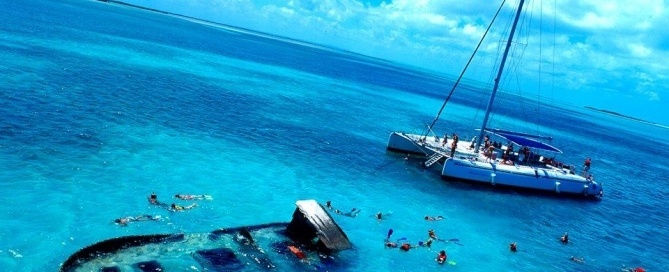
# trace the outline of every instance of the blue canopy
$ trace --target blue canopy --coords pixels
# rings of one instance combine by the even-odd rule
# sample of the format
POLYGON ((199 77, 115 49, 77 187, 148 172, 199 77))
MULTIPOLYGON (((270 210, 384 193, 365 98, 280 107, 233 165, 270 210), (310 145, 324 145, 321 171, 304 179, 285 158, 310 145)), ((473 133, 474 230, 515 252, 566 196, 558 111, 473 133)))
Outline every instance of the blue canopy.
POLYGON ((507 131, 500 130, 496 129, 487 129, 485 130, 496 135, 504 138, 520 146, 525 146, 531 148, 539 149, 552 152, 562 153, 562 151, 555 147, 543 142, 531 138, 546 138, 548 137, 536 136, 522 133, 518 133, 507 131))

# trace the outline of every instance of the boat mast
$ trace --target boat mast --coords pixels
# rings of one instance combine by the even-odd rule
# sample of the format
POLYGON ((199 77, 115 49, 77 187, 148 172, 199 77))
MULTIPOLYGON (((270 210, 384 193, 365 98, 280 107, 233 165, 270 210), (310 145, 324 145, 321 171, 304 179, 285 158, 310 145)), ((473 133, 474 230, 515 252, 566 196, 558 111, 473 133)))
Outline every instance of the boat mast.
POLYGON ((519 4, 511 30, 509 36, 504 53, 503 54, 496 78, 495 77, 493 89, 487 105, 486 111, 480 132, 479 136, 476 143, 474 153, 478 153, 482 140, 484 136, 491 109, 497 92, 505 64, 511 45, 512 41, 515 31, 522 9, 525 0, 520 0, 519 4))

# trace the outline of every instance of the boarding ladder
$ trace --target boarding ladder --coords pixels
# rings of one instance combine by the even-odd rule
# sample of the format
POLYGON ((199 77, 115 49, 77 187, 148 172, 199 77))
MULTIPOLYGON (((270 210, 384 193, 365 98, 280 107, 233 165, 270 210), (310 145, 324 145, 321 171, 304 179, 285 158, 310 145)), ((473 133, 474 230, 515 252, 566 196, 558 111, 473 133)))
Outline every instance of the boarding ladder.
POLYGON ((428 156, 428 160, 425 161, 424 165, 425 167, 429 167, 443 158, 446 157, 446 154, 438 152, 435 153, 429 157, 428 156))

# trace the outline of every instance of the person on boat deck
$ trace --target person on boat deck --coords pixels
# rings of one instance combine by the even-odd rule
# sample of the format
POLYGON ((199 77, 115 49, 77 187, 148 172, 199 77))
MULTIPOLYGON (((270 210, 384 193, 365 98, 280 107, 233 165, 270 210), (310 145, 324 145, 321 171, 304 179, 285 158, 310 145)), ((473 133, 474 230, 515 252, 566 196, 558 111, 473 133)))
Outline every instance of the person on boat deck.
POLYGON ((451 150, 450 157, 452 158, 454 156, 455 150, 456 150, 459 139, 458 135, 455 133, 454 132, 452 136, 453 140, 451 146, 451 150))
POLYGON ((424 218, 425 220, 430 221, 436 221, 444 219, 444 217, 439 215, 439 216, 434 217, 426 215, 424 218))
POLYGON ((339 210, 340 209, 335 209, 334 211, 335 213, 350 217, 355 217, 359 214, 361 210, 356 208, 354 208, 349 212, 344 213, 339 210))
POLYGON ((494 160, 494 156, 493 155, 495 147, 491 145, 486 149, 484 151, 484 155, 486 158, 486 162, 492 160, 494 160))
POLYGON ((513 151, 513 143, 511 142, 510 141, 507 145, 505 152, 504 150, 503 159, 503 163, 513 165, 513 161, 512 157, 513 151))
POLYGON ((584 163, 583 170, 583 176, 587 176, 586 175, 590 169, 591 164, 591 160, 588 156, 588 159, 587 157, 584 163))
POLYGON ((590 173, 586 179, 587 181, 592 182, 594 181, 594 176, 591 174, 590 173))
POLYGON ((442 143, 442 148, 444 147, 447 142, 448 138, 448 135, 446 134, 444 134, 444 136, 441 143, 442 143))
POLYGON ((524 156, 522 162, 524 163, 528 163, 529 161, 530 153, 530 149, 526 146, 525 146, 520 149, 521 152, 524 156))
POLYGON ((440 264, 444 264, 447 259, 447 255, 445 251, 446 250, 441 250, 438 255, 436 259, 436 261, 440 264))
POLYGON ((564 244, 567 244, 569 241, 568 233, 566 231, 563 236, 560 238, 560 242, 564 244))
POLYGON ((113 222, 121 226, 127 226, 127 224, 132 222, 139 221, 145 221, 152 220, 157 221, 161 219, 161 217, 159 216, 144 215, 140 215, 135 217, 130 216, 116 219, 113 222))
POLYGON ((179 212, 192 209, 193 208, 197 206, 197 203, 193 203, 193 204, 187 206, 183 206, 173 203, 172 203, 170 207, 172 208, 170 210, 174 212, 179 212))
POLYGON ((514 242, 510 244, 509 247, 511 252, 517 252, 517 244, 518 243, 514 242))
POLYGON ((490 139, 488 135, 487 134, 484 138, 484 148, 486 149, 490 147, 491 145, 490 139))
POLYGON ((471 141, 469 148, 472 149, 475 147, 477 136, 474 136, 471 141))

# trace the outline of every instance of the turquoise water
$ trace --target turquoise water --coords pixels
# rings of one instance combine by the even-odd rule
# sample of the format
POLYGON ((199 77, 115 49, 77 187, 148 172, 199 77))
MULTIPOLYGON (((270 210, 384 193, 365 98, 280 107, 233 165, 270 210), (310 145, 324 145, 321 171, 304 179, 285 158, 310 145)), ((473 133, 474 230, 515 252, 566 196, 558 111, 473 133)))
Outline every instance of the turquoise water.
MULTIPOLYGON (((0 95, 0 194, 3 201, 0 236, 0 265, 4 271, 54 271, 72 252, 98 241, 125 235, 209 231, 218 228, 289 220, 297 199, 332 200, 335 207, 363 209, 358 218, 335 217, 355 245, 350 264, 351 271, 393 271, 446 269, 456 271, 617 271, 622 265, 643 266, 650 271, 669 271, 665 258, 669 253, 667 197, 667 130, 580 109, 541 107, 546 118, 536 118, 510 95, 501 98, 493 124, 542 132, 556 137, 553 143, 567 153, 560 158, 577 164, 590 155, 597 180, 605 183, 605 198, 601 201, 585 201, 488 188, 440 180, 436 171, 419 169, 417 160, 405 162, 402 156, 384 151, 388 133, 398 130, 417 131, 432 119, 450 82, 421 72, 406 71, 400 66, 361 57, 202 25, 158 14, 90 1, 2 1, 5 12, 0 20, 0 95), (429 228, 444 238, 458 238, 463 245, 436 243, 431 249, 419 248, 406 253, 384 248, 382 243, 389 228, 414 242, 425 240, 429 228), (168 197, 177 193, 213 195, 214 200, 199 202, 197 209, 175 214, 149 206, 145 198, 155 191, 164 202, 188 203, 168 197), (115 218, 149 213, 169 218, 161 222, 138 222, 123 228, 110 223, 115 218), (457 265, 440 267, 432 260, 442 248, 457 265), (567 230, 573 242, 563 246, 556 239, 567 230), (443 215, 447 219, 430 223, 421 219, 426 215, 443 215), (380 223, 372 217, 378 211, 393 213, 380 223), (518 242, 520 252, 513 254, 506 248, 511 241, 518 242), (567 260, 572 254, 587 259, 583 265, 567 260)), ((472 136, 484 91, 468 88, 449 105, 438 130, 472 136)))

